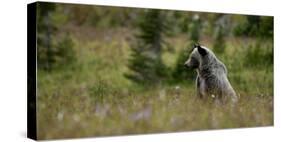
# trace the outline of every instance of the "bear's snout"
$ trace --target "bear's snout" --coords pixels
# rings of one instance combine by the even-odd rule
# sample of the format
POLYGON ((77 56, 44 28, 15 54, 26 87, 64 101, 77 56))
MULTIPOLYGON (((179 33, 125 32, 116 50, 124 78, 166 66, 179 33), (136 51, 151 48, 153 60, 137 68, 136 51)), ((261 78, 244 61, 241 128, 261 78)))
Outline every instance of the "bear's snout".
POLYGON ((187 61, 184 65, 186 68, 190 69, 194 69, 198 68, 199 64, 200 63, 196 62, 187 61))
POLYGON ((189 68, 190 68, 190 66, 189 62, 185 62, 184 65, 184 67, 189 68))

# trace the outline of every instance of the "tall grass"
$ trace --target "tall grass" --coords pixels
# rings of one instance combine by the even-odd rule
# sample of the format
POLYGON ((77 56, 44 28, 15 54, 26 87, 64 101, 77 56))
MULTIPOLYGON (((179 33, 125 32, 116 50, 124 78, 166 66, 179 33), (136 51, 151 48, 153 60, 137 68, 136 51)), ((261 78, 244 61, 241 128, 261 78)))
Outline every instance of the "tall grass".
MULTIPOLYGON (((210 101, 196 100, 195 85, 193 83, 165 84, 160 84, 152 88, 139 85, 132 82, 124 77, 124 73, 128 71, 127 65, 127 61, 129 57, 130 50, 128 41, 125 36, 120 36, 121 31, 117 29, 114 32, 100 36, 93 40, 83 41, 74 32, 72 36, 75 43, 74 49, 77 54, 77 60, 74 64, 67 66, 63 69, 50 71, 38 70, 38 97, 37 110, 38 138, 43 139, 85 137, 130 134, 155 133, 166 132, 231 128, 266 126, 273 125, 273 64, 268 64, 266 55, 261 61, 254 63, 251 60, 258 58, 260 53, 251 57, 252 51, 248 48, 257 48, 249 44, 255 45, 256 39, 245 40, 236 38, 232 39, 227 39, 225 53, 217 56, 224 62, 228 69, 228 75, 235 90, 240 96, 240 102, 235 106, 218 106, 210 101), (253 68, 250 64, 259 66, 253 68)), ((175 37, 167 41, 172 41, 176 52, 170 52, 164 53, 163 60, 166 65, 172 67, 176 61, 177 56, 186 46, 186 42, 180 37, 175 37)), ((266 45, 268 49, 272 48, 271 41, 266 41, 259 44, 262 49, 266 45)), ((203 40, 203 45, 212 45, 211 40, 203 40)), ((271 52, 269 49, 265 52, 271 52)))

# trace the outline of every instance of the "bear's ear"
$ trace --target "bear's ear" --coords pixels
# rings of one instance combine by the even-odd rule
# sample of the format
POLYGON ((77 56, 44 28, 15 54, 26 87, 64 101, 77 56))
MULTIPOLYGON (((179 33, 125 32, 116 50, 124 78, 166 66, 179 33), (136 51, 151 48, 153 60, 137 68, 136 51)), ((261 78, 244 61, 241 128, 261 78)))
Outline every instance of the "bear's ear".
POLYGON ((205 56, 207 53, 206 49, 202 48, 199 44, 197 47, 198 51, 200 54, 200 55, 205 56))
POLYGON ((196 43, 193 45, 193 49, 199 47, 197 46, 201 46, 197 43, 196 43))

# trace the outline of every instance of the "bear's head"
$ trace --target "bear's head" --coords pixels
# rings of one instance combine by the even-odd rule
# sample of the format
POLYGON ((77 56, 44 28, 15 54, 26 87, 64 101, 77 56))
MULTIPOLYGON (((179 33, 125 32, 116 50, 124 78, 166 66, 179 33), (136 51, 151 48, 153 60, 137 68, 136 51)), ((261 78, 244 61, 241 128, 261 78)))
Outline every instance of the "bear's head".
POLYGON ((191 53, 188 59, 184 64, 184 66, 189 67, 187 68, 192 68, 196 69, 199 68, 199 67, 202 62, 206 62, 211 59, 210 58, 214 57, 214 54, 207 48, 198 44, 194 44, 191 53))

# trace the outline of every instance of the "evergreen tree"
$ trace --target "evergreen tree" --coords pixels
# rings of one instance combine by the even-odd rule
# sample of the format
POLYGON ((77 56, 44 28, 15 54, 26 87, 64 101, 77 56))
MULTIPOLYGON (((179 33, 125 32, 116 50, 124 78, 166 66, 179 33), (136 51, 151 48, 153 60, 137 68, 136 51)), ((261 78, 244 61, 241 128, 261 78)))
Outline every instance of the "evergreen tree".
POLYGON ((200 19, 199 15, 194 15, 194 16, 190 25, 189 30, 190 30, 188 34, 189 34, 190 41, 191 41, 187 48, 183 49, 180 53, 177 59, 175 68, 172 74, 174 80, 179 81, 192 81, 195 77, 196 76, 194 71, 193 69, 184 67, 184 64, 187 59, 188 59, 191 52, 190 50, 192 49, 193 45, 199 41, 200 37, 201 22, 200 19))
POLYGON ((213 45, 214 51, 215 53, 220 54, 224 52, 226 47, 225 37, 227 36, 227 32, 228 30, 227 25, 229 25, 229 23, 227 23, 229 17, 226 15, 221 15, 218 19, 216 23, 216 30, 214 34, 214 47, 213 45))
POLYGON ((215 35, 214 48, 214 52, 218 54, 219 54, 223 53, 226 47, 225 38, 224 40, 225 36, 224 30, 222 25, 218 25, 217 27, 217 31, 216 31, 217 33, 215 35))
POLYGON ((126 77, 136 82, 145 84, 158 83, 165 78, 166 74, 166 68, 163 63, 161 58, 163 38, 163 34, 165 30, 164 16, 160 10, 148 10, 143 12, 137 23, 138 32, 135 35, 135 41, 132 47, 131 57, 129 60, 128 66, 132 73, 130 74, 125 74, 126 77))
POLYGON ((200 38, 201 22, 199 15, 197 15, 197 14, 193 16, 193 19, 190 26, 190 30, 189 34, 191 42, 192 42, 191 44, 193 45, 194 43, 198 43, 198 42, 200 38))
POLYGON ((65 66, 74 61, 75 55, 74 48, 73 50, 74 43, 70 35, 66 34, 59 38, 56 37, 59 31, 59 27, 56 25, 57 21, 54 21, 55 18, 58 19, 57 17, 59 12, 57 12, 57 5, 53 3, 40 2, 37 6, 38 10, 37 15, 37 34, 37 51, 38 59, 37 57, 38 64, 38 68, 41 69, 47 70, 51 70, 58 67, 62 67, 65 66))
POLYGON ((52 24, 51 20, 50 15, 55 11, 56 7, 54 3, 38 3, 37 5, 38 9, 37 16, 37 20, 38 24, 37 29, 38 33, 37 37, 38 45, 38 67, 41 68, 45 69, 49 69, 50 67, 51 62, 53 62, 51 58, 52 51, 51 47, 53 43, 52 42, 52 37, 51 33, 53 33, 56 31, 56 27, 52 24))

